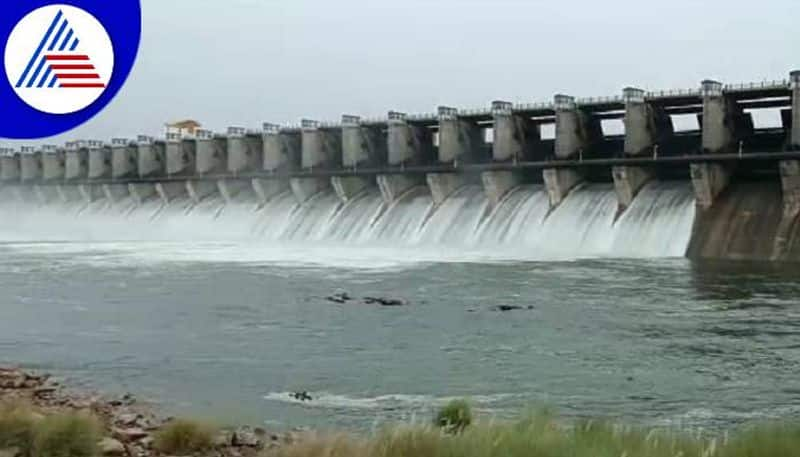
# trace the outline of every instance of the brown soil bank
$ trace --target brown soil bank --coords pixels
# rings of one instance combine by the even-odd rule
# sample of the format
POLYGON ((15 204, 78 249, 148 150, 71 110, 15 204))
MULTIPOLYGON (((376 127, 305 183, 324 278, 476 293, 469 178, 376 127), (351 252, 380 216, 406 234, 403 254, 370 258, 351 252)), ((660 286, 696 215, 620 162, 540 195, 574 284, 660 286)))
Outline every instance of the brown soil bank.
POLYGON ((800 261, 800 231, 796 215, 784 215, 781 187, 778 182, 734 182, 723 192, 711 208, 704 211, 699 209, 695 220, 691 241, 687 251, 687 257, 695 259, 768 260, 791 261, 800 261))

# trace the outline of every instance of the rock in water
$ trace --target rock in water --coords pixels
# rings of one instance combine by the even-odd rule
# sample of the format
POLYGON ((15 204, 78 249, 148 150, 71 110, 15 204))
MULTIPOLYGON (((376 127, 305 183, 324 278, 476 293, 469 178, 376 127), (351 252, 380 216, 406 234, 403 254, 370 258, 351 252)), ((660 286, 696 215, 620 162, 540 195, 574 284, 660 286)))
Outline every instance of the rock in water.
POLYGON ((309 395, 307 391, 304 391, 300 392, 295 392, 289 395, 293 398, 297 400, 304 401, 310 401, 314 399, 309 395))
POLYGON ((397 299, 378 297, 364 297, 364 304, 377 304, 381 306, 388 307, 394 307, 407 306, 408 302, 403 299, 397 299))
POLYGON ((339 291, 327 297, 326 296, 326 300, 339 304, 343 304, 353 299, 347 292, 343 291, 339 291))
POLYGON ((520 310, 532 310, 535 308, 531 305, 526 307, 515 305, 498 305, 493 308, 494 311, 502 312, 506 312, 520 310))

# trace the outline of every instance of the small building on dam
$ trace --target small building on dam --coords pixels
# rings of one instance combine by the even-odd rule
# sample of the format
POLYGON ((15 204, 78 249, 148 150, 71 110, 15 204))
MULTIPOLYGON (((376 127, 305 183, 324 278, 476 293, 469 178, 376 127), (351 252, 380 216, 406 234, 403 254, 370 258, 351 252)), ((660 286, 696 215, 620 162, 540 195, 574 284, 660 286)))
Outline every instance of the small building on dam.
POLYGON ((109 142, 77 141, 64 145, 0 150, 0 196, 22 202, 33 212, 37 207, 67 203, 169 202, 248 199, 262 206, 291 194, 297 206, 308 205, 319 194, 335 195, 344 206, 366 194, 379 195, 387 208, 410 195, 428 194, 434 211, 464 187, 483 188, 487 214, 503 205, 518 188, 534 186, 546 197, 547 209, 542 218, 552 217, 581 188, 605 182, 617 198, 612 224, 623 218, 646 186, 659 182, 685 182, 694 197, 694 221, 685 255, 692 258, 800 260, 800 80, 800 71, 794 71, 786 80, 732 85, 706 79, 693 89, 652 92, 630 87, 613 96, 581 99, 560 93, 547 103, 515 103, 499 100, 484 108, 467 110, 442 106, 432 113, 412 114, 390 111, 385 118, 363 118, 346 114, 336 123, 303 120, 297 127, 265 123, 259 131, 233 126, 223 133, 192 129, 170 132, 163 138, 114 139, 109 142), (771 111, 776 122, 763 126, 759 121, 761 111, 771 111))

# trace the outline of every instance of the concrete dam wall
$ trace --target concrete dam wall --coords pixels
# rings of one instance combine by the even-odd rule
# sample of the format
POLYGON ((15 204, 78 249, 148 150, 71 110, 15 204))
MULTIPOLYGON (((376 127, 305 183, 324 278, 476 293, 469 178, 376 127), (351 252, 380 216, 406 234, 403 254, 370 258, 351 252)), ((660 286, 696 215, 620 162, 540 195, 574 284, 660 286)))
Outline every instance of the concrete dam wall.
POLYGON ((800 73, 792 72, 788 80, 738 86, 704 80, 698 89, 652 92, 627 87, 620 96, 584 99, 558 94, 551 103, 521 104, 497 101, 485 109, 469 110, 441 107, 433 114, 408 115, 393 111, 384 119, 364 119, 346 114, 337 124, 305 120, 297 128, 266 124, 258 131, 233 126, 221 134, 201 130, 192 135, 168 134, 162 139, 141 135, 136 140, 80 141, 65 145, 0 151, 0 214, 6 222, 0 229, 0 241, 208 240, 212 241, 333 242, 342 245, 467 250, 481 256, 536 260, 593 256, 719 258, 800 261, 800 106, 800 73), (781 126, 757 127, 752 116, 757 110, 777 110, 781 115, 781 126), (697 128, 678 130, 673 121, 679 116, 696 118, 697 128), (607 127, 613 120, 624 126, 619 132, 607 127))

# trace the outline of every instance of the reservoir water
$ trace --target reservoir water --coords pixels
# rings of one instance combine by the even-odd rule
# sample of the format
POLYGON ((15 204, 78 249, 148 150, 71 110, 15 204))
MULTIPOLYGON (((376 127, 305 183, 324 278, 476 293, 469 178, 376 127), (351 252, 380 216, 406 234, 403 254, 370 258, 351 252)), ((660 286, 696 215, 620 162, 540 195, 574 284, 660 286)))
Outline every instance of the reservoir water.
POLYGON ((0 210, 0 360, 56 373, 73 384, 112 393, 129 391, 160 404, 169 411, 284 427, 297 426, 368 428, 385 421, 427 419, 432 409, 453 397, 470 397, 481 413, 505 418, 531 406, 548 405, 568 416, 607 416, 658 425, 721 428, 745 421, 800 416, 800 317, 798 271, 788 265, 690 261, 683 258, 695 214, 691 190, 686 184, 652 184, 618 220, 613 188, 592 185, 573 194, 550 215, 544 191, 535 187, 520 189, 491 210, 479 188, 465 188, 437 209, 422 192, 387 208, 375 192, 343 205, 332 195, 322 195, 299 208, 288 194, 261 208, 250 201, 160 202, 18 204, 4 197, 0 210), (403 298, 409 306, 384 307, 362 303, 364 296, 403 298), (290 399, 289 391, 307 390, 315 399, 304 404, 290 399), (342 289, 355 299, 341 305, 325 298, 342 289), (532 309, 497 312, 498 304, 532 309))

